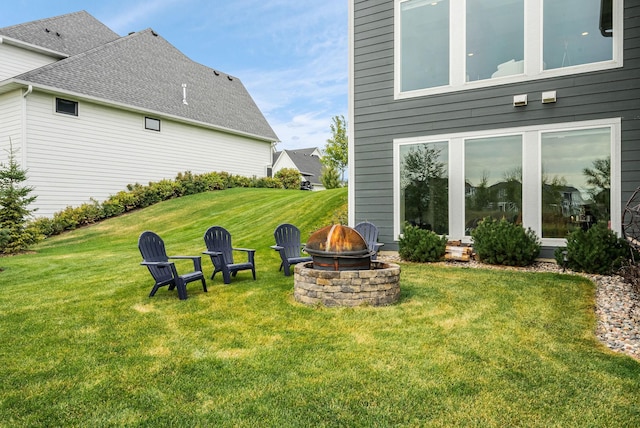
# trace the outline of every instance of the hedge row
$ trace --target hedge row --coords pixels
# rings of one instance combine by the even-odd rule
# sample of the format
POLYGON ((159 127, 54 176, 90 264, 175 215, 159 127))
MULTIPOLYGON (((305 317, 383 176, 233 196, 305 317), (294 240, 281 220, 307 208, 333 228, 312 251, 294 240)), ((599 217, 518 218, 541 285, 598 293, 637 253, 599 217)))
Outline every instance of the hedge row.
POLYGON ((52 218, 37 218, 28 224, 27 229, 45 237, 56 235, 68 230, 87 225, 137 209, 147 207, 159 202, 175 198, 199 193, 236 187, 271 188, 283 188, 283 182, 278 178, 263 178, 238 176, 223 172, 215 172, 195 174, 188 171, 183 173, 179 173, 174 180, 163 179, 157 182, 150 182, 145 186, 138 183, 127 185, 127 189, 110 196, 107 200, 100 202, 94 200, 76 207, 68 207, 61 211, 55 213, 52 218))

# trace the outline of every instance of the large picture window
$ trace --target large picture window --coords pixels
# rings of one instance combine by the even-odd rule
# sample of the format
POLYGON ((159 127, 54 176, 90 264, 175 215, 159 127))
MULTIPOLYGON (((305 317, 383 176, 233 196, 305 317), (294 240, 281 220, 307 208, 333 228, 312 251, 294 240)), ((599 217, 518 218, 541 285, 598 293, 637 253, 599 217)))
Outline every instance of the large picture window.
POLYGON ((622 21, 623 5, 621 0, 395 0, 395 82, 396 98, 427 95, 606 69, 622 66, 622 21))
POLYGON ((434 142, 433 143, 404 145, 400 149, 401 164, 400 169, 400 183, 401 217, 406 223, 441 234, 448 234, 448 142, 434 142))
POLYGON ((543 245, 556 246, 565 245, 567 234, 577 228, 588 229, 598 222, 619 233, 621 228, 620 193, 620 118, 542 125, 398 139, 394 140, 394 231, 397 237, 402 234, 404 224, 411 224, 457 240, 471 241, 471 233, 481 219, 488 217, 503 219, 533 230, 542 240, 543 245))
POLYGON ((513 223, 522 224, 522 135, 469 139, 465 140, 465 235, 470 235, 472 231, 483 218, 491 217, 499 220, 503 218, 513 223))
POLYGON ((542 238, 563 238, 575 228, 589 229, 593 224, 603 223, 606 227, 611 219, 611 171, 610 138, 611 132, 609 128, 597 128, 593 129, 542 133, 541 140, 542 177, 541 182, 542 205, 541 209, 542 223, 542 238))

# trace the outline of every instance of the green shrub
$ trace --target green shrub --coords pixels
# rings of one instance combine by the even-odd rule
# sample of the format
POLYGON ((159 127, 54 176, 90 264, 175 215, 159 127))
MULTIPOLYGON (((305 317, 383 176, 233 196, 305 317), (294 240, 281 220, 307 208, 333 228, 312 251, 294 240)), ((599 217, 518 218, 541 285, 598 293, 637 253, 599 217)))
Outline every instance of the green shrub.
POLYGON ((280 181, 285 189, 299 190, 301 182, 300 172, 295 169, 291 168, 284 168, 277 171, 274 177, 280 181))
POLYGON ((265 177, 263 178, 258 178, 255 180, 254 187, 259 188, 282 188, 283 186, 281 181, 274 177, 265 177))
POLYGON ((607 275, 616 271, 631 254, 629 245, 626 240, 620 238, 612 231, 603 225, 597 224, 587 230, 577 229, 571 232, 567 238, 567 246, 556 248, 554 255, 558 264, 564 264, 564 253, 566 250, 566 267, 572 270, 589 273, 607 275))
POLYGON ((540 251, 541 243, 533 230, 524 228, 520 225, 513 224, 504 219, 498 220, 486 216, 471 233, 474 250, 480 260, 485 263, 498 265, 517 266, 526 266, 534 262, 540 251))
POLYGON ((405 223, 404 233, 399 242, 399 254, 401 258, 408 261, 421 262, 435 262, 441 260, 445 254, 447 239, 445 236, 438 236, 435 232, 419 228, 405 223))

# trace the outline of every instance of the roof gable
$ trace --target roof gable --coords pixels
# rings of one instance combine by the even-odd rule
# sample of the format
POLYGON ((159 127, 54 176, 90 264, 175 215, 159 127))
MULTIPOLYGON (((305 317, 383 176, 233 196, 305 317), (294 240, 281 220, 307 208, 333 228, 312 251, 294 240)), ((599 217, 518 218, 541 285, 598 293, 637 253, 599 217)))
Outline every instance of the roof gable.
POLYGON ((240 80, 194 62, 152 30, 148 29, 118 39, 84 52, 20 75, 16 79, 31 84, 40 85, 94 98, 187 119, 225 129, 253 135, 275 141, 277 137, 240 80), (186 84, 186 100, 183 96, 183 84, 186 84))
POLYGON ((75 55, 120 38, 121 37, 84 10, 73 13, 39 20, 7 27, 0 28, 0 34, 24 42, 68 55, 75 55))

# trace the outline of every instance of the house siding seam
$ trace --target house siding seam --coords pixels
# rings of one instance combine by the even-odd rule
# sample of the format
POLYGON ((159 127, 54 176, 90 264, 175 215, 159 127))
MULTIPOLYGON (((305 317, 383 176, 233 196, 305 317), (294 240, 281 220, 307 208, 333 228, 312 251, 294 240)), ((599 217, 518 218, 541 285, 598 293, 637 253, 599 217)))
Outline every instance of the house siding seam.
POLYGON ((397 249, 397 237, 393 236, 393 139, 402 138, 591 120, 621 118, 621 200, 623 206, 640 182, 640 78, 640 5, 636 2, 626 1, 624 7, 624 67, 614 69, 434 95, 394 100, 394 0, 352 1, 353 14, 352 63, 353 94, 351 131, 353 136, 354 199, 353 216, 356 222, 365 219, 376 222, 380 230, 380 239, 387 244, 385 249, 397 249), (512 95, 529 93, 529 105, 524 109, 515 109, 512 105, 512 95), (558 102, 553 105, 541 105, 540 94, 548 90, 557 90, 558 102))

